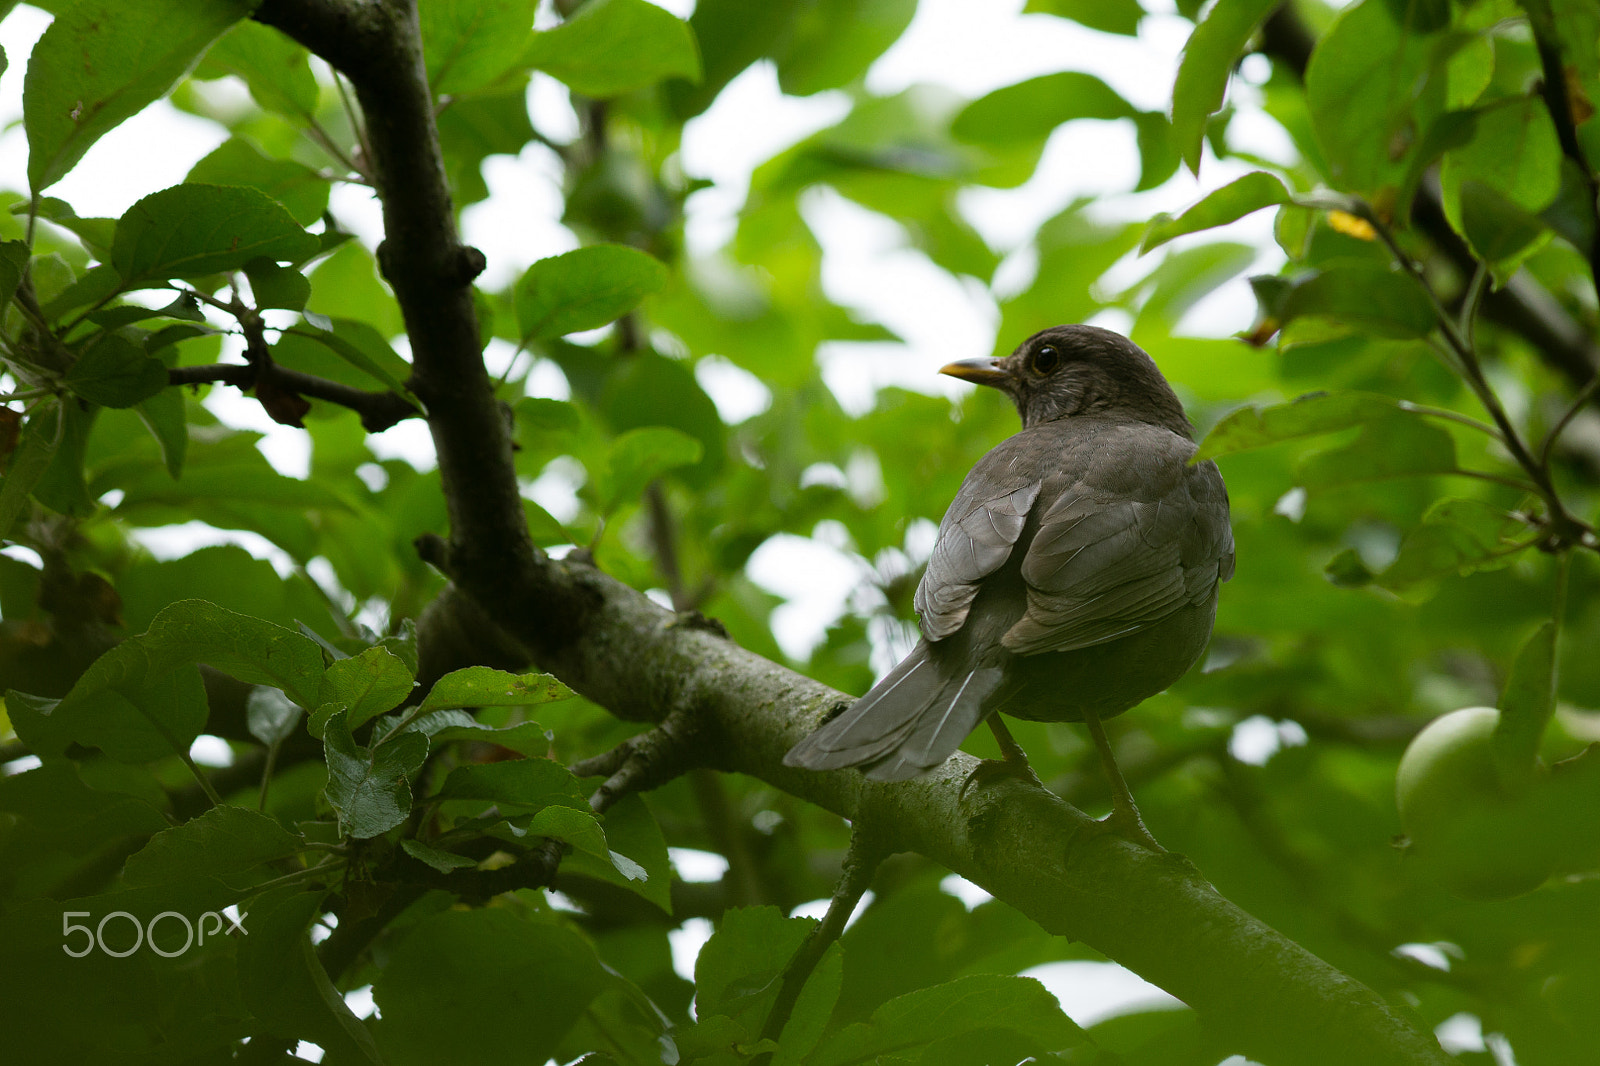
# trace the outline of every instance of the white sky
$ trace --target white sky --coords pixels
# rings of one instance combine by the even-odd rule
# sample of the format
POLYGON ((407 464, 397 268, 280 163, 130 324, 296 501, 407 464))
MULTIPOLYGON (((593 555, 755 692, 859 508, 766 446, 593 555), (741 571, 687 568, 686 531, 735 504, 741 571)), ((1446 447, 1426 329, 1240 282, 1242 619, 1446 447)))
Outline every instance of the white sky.
MULTIPOLYGON (((950 396, 970 388, 935 373, 948 360, 988 354, 994 343, 999 311, 985 288, 955 280, 908 246, 899 225, 818 189, 802 204, 824 250, 823 282, 831 298, 900 333, 906 345, 836 345, 819 352, 819 373, 850 412, 870 408, 875 390, 889 384, 950 396)), ((923 0, 908 32, 868 72, 869 90, 886 95, 920 82, 938 83, 970 98, 1036 75, 1067 69, 1094 72, 1140 109, 1165 109, 1189 24, 1172 13, 1148 15, 1137 39, 1099 33, 1050 16, 1021 15, 1022 0, 923 0)), ((1036 176, 1017 190, 971 190, 960 200, 963 213, 1006 260, 1001 274, 1024 283, 1032 268, 1023 243, 1039 223, 1079 196, 1098 196, 1094 210, 1106 218, 1133 219, 1179 210, 1250 168, 1206 157, 1198 181, 1184 168, 1159 189, 1132 196, 1138 165, 1131 124, 1078 120, 1053 134, 1036 176)), ((686 172, 718 183, 688 203, 688 244, 695 253, 713 250, 730 235, 753 169, 771 155, 841 118, 849 104, 841 92, 802 99, 782 96, 771 64, 762 62, 743 73, 685 131, 682 163, 686 172)), ((181 181, 192 165, 224 140, 224 130, 160 102, 106 136, 50 194, 66 199, 81 216, 118 216, 139 197, 181 181)), ((535 259, 570 249, 578 242, 560 223, 560 176, 551 152, 535 145, 516 158, 492 157, 484 167, 491 198, 464 212, 464 237, 488 255, 487 282, 508 282, 535 259)), ((774 633, 787 653, 803 660, 861 582, 863 564, 836 532, 813 539, 788 538, 759 550, 749 565, 752 578, 790 601, 773 616, 774 633)), ((1221 337, 1249 327, 1255 306, 1243 276, 1276 269, 1282 260, 1271 238, 1271 214, 1264 211, 1204 237, 1237 239, 1264 250, 1254 267, 1195 306, 1178 325, 1181 334, 1221 337)), ((10 67, 0 80, 0 143, 0 187, 26 190, 26 145, 20 125, 21 91, 27 54, 49 17, 20 6, 0 26, 10 67)), ((1150 987, 1112 964, 1063 964, 1040 974, 1081 1022, 1152 1000, 1150 987)), ((262 450, 285 472, 303 477, 309 453, 301 432, 269 422, 254 402, 219 388, 207 404, 230 422, 268 434, 262 450)), ((1290 159, 1289 138, 1259 108, 1256 90, 1237 81, 1231 91, 1240 111, 1229 129, 1233 143, 1270 159, 1290 159)), ((724 359, 704 366, 698 377, 731 421, 763 407, 765 387, 724 359)), ((576 129, 562 86, 539 74, 529 94, 537 126, 556 135, 576 129)), ((333 212, 373 247, 380 236, 377 207, 365 189, 336 187, 333 212)), ((412 421, 373 439, 381 451, 431 466, 431 445, 421 424, 412 421)), ((540 480, 534 495, 559 516, 571 506, 572 479, 558 468, 540 480)), ((1111 271, 1116 286, 1137 280, 1160 261, 1130 257, 1111 271)), ((164 555, 193 549, 191 530, 150 545, 164 555)), ((535 392, 565 395, 558 370, 539 369, 535 392)), ((692 0, 657 0, 681 16, 692 10, 692 0)), ((1244 65, 1245 82, 1262 77, 1264 61, 1244 65)), ((253 541, 249 549, 270 556, 271 549, 253 541)), ((494 347, 492 365, 507 354, 494 347)))

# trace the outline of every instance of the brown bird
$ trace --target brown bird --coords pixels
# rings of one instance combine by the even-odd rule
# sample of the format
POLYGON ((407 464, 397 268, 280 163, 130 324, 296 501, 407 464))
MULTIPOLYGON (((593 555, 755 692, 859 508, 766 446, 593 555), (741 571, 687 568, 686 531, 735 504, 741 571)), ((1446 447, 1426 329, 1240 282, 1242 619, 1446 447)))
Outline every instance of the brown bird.
POLYGON ((1112 783, 1115 827, 1151 845, 1099 724, 1175 683, 1202 654, 1212 630, 1220 586, 1235 570, 1225 483, 1212 461, 1190 464, 1197 447, 1181 403, 1146 352, 1116 333, 1087 325, 1063 325, 1033 335, 1006 358, 952 362, 940 372, 1002 390, 1015 402, 1024 428, 988 452, 970 471, 940 524, 937 542, 915 597, 922 637, 912 652, 863 697, 789 750, 784 763, 819 770, 859 766, 871 780, 907 780, 940 765, 983 720, 990 722, 1010 770, 1037 780, 996 711, 1029 721, 1085 721, 1112 783))

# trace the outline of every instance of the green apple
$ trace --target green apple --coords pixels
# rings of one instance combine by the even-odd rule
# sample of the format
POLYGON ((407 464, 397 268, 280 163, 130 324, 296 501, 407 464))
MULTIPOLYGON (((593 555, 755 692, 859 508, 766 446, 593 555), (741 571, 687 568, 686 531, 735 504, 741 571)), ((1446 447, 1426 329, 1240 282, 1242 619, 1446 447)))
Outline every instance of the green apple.
POLYGON ((1396 797, 1403 828, 1410 839, 1412 852, 1423 873, 1465 899, 1502 900, 1529 892, 1549 878, 1556 864, 1556 844, 1544 823, 1547 805, 1542 803, 1545 777, 1542 765, 1529 787, 1516 793, 1506 790, 1495 762, 1491 740, 1501 713, 1494 707, 1469 707, 1443 715, 1427 725, 1412 741, 1401 759, 1396 780, 1396 797))

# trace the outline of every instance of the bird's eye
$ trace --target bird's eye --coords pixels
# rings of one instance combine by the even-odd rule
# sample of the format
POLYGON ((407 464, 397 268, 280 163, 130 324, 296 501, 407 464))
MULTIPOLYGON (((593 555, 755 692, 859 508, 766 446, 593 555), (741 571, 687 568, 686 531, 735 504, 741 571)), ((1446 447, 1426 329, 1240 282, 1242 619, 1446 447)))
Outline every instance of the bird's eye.
POLYGON ((1061 364, 1061 354, 1057 348, 1046 344, 1035 351, 1032 358, 1032 368, 1037 374, 1045 375, 1054 371, 1061 364))

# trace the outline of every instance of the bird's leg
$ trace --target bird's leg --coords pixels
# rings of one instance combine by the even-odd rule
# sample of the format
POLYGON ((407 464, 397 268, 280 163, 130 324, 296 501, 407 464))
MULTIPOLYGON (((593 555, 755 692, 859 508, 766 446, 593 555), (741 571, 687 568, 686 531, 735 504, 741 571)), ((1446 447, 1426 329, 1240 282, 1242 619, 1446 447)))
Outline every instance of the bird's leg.
POLYGON ((1084 720, 1098 753, 1108 779, 1112 796, 1112 810, 1106 820, 1107 824, 1125 838, 1157 852, 1166 850, 1157 843, 1144 824, 1134 800, 1117 764, 1100 720, 1093 712, 1084 711, 1084 720))
POLYGON ((969 775, 962 788, 962 794, 975 785, 989 782, 998 777, 1010 776, 1042 788, 1042 784, 1029 763, 1025 754, 1004 724, 999 712, 992 712, 986 719, 996 739, 1002 755, 1000 760, 982 760, 969 775))

